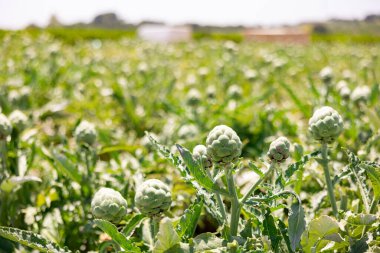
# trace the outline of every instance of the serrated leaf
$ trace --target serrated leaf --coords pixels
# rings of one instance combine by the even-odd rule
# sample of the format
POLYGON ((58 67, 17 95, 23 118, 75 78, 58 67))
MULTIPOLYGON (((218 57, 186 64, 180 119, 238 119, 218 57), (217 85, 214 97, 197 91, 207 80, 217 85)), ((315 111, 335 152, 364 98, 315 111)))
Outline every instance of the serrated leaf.
POLYGON ((298 162, 292 164, 286 169, 285 174, 286 179, 289 179, 294 173, 295 172, 308 162, 311 158, 316 157, 320 154, 320 152, 319 150, 307 155, 306 155, 301 158, 301 160, 297 161, 298 162))
POLYGON ((140 225, 142 221, 146 218, 146 216, 142 214, 138 214, 136 215, 130 219, 124 227, 122 231, 123 234, 127 237, 131 236, 133 233, 136 227, 140 225))
POLYGON ((141 252, 141 250, 137 247, 130 241, 126 238, 126 236, 118 231, 116 226, 108 221, 99 219, 95 219, 94 222, 100 229, 111 237, 115 242, 119 244, 119 246, 125 250, 127 252, 131 252, 129 253, 136 252, 141 252))
POLYGON ((40 235, 36 234, 32 232, 18 229, 9 227, 0 227, 0 236, 12 241, 19 243, 26 246, 41 251, 39 252, 58 253, 67 253, 72 252, 65 248, 61 248, 56 244, 47 240, 40 235))
POLYGON ((364 164, 361 165, 364 166, 364 167, 369 179, 370 179, 374 193, 376 199, 380 197, 380 168, 364 164))
POLYGON ((258 175, 260 176, 260 178, 264 176, 264 174, 254 163, 250 161, 248 164, 249 168, 253 171, 258 175))
POLYGON ((183 180, 187 183, 191 185, 196 189, 198 195, 203 197, 205 205, 205 209, 218 221, 219 225, 223 225, 224 221, 215 200, 214 194, 206 191, 191 175, 187 167, 178 156, 170 152, 168 148, 160 144, 151 136, 146 131, 146 134, 154 147, 156 148, 158 152, 175 166, 178 170, 183 180))
POLYGON ((228 195, 228 193, 226 190, 222 189, 215 183, 213 181, 207 174, 204 169, 198 162, 194 160, 192 155, 190 151, 178 144, 177 143, 177 148, 179 152, 182 157, 184 162, 189 170, 191 175, 195 178, 200 185, 207 189, 224 195, 228 195))
POLYGON ((180 243, 180 238, 174 228, 172 222, 169 218, 165 218, 161 220, 159 227, 159 231, 157 235, 157 241, 156 241, 154 246, 153 253, 163 253, 168 250, 170 249, 179 243, 180 243))
POLYGON ((185 210, 185 211, 176 227, 176 230, 178 234, 181 238, 188 239, 192 237, 195 231, 197 224, 199 218, 203 207, 203 200, 199 200, 201 201, 193 203, 188 209, 185 210))
POLYGON ((301 239, 302 233, 304 232, 306 224, 304 211, 301 204, 299 203, 294 203, 291 207, 291 211, 288 222, 289 224, 288 232, 291 243, 292 250, 295 251, 299 244, 301 239))
POLYGON ((271 214, 269 209, 267 209, 263 223, 264 228, 263 233, 263 234, 268 236, 271 242, 271 246, 273 251, 277 253, 278 251, 279 253, 279 247, 281 240, 281 234, 279 230, 277 228, 275 223, 274 218, 271 214))
POLYGON ((278 226, 282 236, 290 253, 293 253, 293 251, 290 240, 288 234, 288 229, 286 227, 285 223, 280 220, 278 220, 278 226))

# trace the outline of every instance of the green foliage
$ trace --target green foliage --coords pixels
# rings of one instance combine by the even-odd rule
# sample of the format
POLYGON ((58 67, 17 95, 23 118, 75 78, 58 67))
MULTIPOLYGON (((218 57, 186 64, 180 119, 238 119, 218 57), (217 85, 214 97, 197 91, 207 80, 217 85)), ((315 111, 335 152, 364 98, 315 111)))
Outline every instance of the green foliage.
POLYGON ((133 242, 129 241, 124 234, 123 234, 118 231, 116 226, 109 222, 105 220, 97 219, 95 219, 94 222, 99 228, 109 235, 112 239, 113 240, 118 243, 119 246, 127 252, 131 252, 129 253, 136 252, 141 252, 139 248, 134 245, 133 242))
POLYGON ((71 251, 65 248, 60 248, 59 246, 52 242, 50 242, 41 236, 32 232, 18 229, 9 227, 0 227, 0 236, 29 247, 41 251, 39 252, 56 253, 63 253, 67 252, 67 253, 71 252, 71 251))
MULTIPOLYGON (((0 221, 4 234, 0 241, 0 252, 27 252, 26 246, 39 247, 50 244, 45 238, 72 251, 187 252, 329 252, 376 252, 380 246, 379 227, 380 174, 379 157, 380 152, 379 62, 378 44, 314 43, 310 46, 253 43, 241 41, 241 35, 231 34, 227 36, 203 35, 188 43, 156 44, 134 39, 131 31, 50 28, 0 33, 0 112, 10 118, 18 111, 22 111, 22 125, 11 121, 13 128, 0 143, 0 221), (222 124, 232 127, 241 140, 241 154, 224 164, 200 164, 198 156, 188 152, 198 145, 206 146, 207 135, 214 126, 222 124), (329 105, 342 115, 344 130, 330 146, 325 146, 322 158, 319 143, 313 141, 307 130, 308 121, 314 109, 329 105), (154 179, 167 183, 171 198, 163 210, 147 217, 139 212, 136 194, 143 182, 154 179), (116 224, 96 219, 91 211, 91 203, 97 190, 104 187, 117 190, 127 202, 116 224), (281 146, 269 147, 281 135, 290 141, 289 156, 284 162, 281 146), (91 139, 78 138, 77 126, 84 121, 92 122, 91 139), (359 101, 350 96, 357 87, 364 87, 368 95, 359 101), (331 215, 331 195, 338 201, 336 219, 324 215, 331 215), (332 181, 330 195, 326 195, 325 171, 329 171, 332 181), (274 163, 266 156, 269 148, 281 163, 274 163), (28 243, 25 238, 39 238, 38 245, 28 243), (341 91, 341 80, 345 81, 345 96, 341 91), (328 75, 320 76, 321 69, 328 69, 328 75), (324 170, 319 163, 330 165, 324 170), (153 134, 144 137, 145 130, 153 134)), ((157 188, 140 196, 149 200, 155 200, 157 188)), ((206 148, 202 148, 202 161, 212 161, 206 148)), ((113 206, 104 212, 118 211, 113 206)), ((228 151, 217 143, 223 154, 228 151)), ((227 142, 224 135, 219 141, 227 142)))
POLYGON ((289 218, 289 226, 288 233, 291 244, 291 247, 294 252, 296 249, 299 245, 301 238, 306 226, 305 215, 301 203, 296 203, 291 206, 291 212, 289 218))

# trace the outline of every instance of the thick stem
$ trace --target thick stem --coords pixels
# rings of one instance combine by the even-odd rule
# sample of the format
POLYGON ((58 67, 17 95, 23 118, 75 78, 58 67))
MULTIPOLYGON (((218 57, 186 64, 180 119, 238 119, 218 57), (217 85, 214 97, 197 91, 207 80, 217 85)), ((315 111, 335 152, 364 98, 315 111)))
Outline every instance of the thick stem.
POLYGON ((275 169, 276 167, 276 163, 271 163, 269 168, 265 173, 263 177, 262 177, 253 185, 251 187, 248 191, 243 197, 240 202, 243 203, 247 200, 249 196, 253 193, 262 182, 268 178, 275 169))
POLYGON ((333 211, 335 217, 338 218, 338 210, 335 198, 334 191, 330 175, 328 164, 328 149, 327 144, 324 143, 322 146, 322 159, 321 163, 324 171, 327 188, 329 197, 333 211))
POLYGON ((156 234, 157 236, 159 225, 160 219, 161 218, 157 216, 153 216, 152 218, 151 216, 150 225, 150 230, 153 242, 155 242, 156 234))
POLYGON ((231 197, 231 206, 230 227, 230 233, 231 237, 236 236, 237 236, 239 222, 241 206, 238 198, 235 186, 232 170, 232 166, 228 165, 225 168, 225 173, 227 181, 228 189, 229 193, 231 197))
MULTIPOLYGON (((223 219, 227 224, 227 216, 225 210, 224 204, 222 200, 221 195, 219 193, 215 193, 216 201, 217 199, 217 204, 220 210, 223 219)), ((214 167, 214 171, 212 179, 214 179, 216 176, 218 172, 219 171, 215 168, 214 167)), ((206 170, 207 174, 211 177, 209 170, 206 170)))

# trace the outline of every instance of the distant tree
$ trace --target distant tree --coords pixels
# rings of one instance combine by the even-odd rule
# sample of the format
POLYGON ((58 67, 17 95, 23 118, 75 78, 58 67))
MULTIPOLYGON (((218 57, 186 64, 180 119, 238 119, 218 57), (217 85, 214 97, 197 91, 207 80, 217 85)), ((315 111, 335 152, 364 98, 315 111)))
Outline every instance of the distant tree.
POLYGON ((369 15, 363 20, 366 22, 373 22, 380 21, 380 15, 369 15))
POLYGON ((62 24, 61 23, 55 15, 52 15, 50 18, 49 22, 48 27, 52 28, 53 27, 62 27, 62 24))
POLYGON ((313 26, 313 33, 322 34, 327 34, 328 32, 328 30, 326 26, 322 24, 317 24, 313 26))

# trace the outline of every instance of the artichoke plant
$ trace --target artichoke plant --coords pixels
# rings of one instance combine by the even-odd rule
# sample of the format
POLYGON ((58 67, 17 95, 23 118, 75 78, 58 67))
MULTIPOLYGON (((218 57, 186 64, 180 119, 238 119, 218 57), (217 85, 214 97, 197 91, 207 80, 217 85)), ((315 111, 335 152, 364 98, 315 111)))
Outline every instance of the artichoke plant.
POLYGON ((3 114, 0 113, 0 140, 4 140, 5 139, 10 135, 12 131, 12 127, 11 123, 7 117, 3 114))
POLYGON ((76 140, 78 144, 82 144, 84 143, 90 145, 94 144, 94 143, 96 140, 97 135, 95 127, 93 124, 86 121, 82 121, 76 128, 74 134, 76 140))
POLYGON ((290 151, 290 143, 286 137, 280 137, 271 143, 267 154, 271 161, 279 163, 283 162, 289 157, 290 151))
POLYGON ((240 156, 242 151, 242 145, 241 141, 239 137, 233 129, 225 125, 219 125, 214 128, 209 134, 206 141, 207 149, 207 154, 212 158, 213 162, 218 163, 224 163, 224 164, 233 162, 237 160, 240 156))
POLYGON ((103 219, 115 223, 119 223, 126 214, 127 212, 127 202, 120 193, 110 188, 102 188, 96 192, 91 203, 92 214, 97 218, 103 219))
POLYGON ((212 163, 211 159, 207 154, 207 150, 206 146, 202 145, 198 145, 194 147, 193 152, 193 158, 198 161, 202 164, 204 168, 208 168, 212 167, 212 163))
POLYGON ((27 124, 28 119, 26 115, 22 112, 18 110, 14 110, 9 116, 9 120, 14 128, 21 132, 22 131, 24 130, 27 124))
POLYGON ((335 141, 338 136, 340 135, 343 130, 343 122, 342 118, 338 112, 332 108, 328 106, 324 106, 314 112, 313 116, 309 119, 309 131, 313 137, 315 139, 321 142, 321 143, 325 143, 329 144, 335 141))
POLYGON ((149 216, 154 216, 166 211, 170 208, 172 201, 171 196, 171 192, 169 188, 166 184, 159 180, 155 179, 151 179, 146 181, 137 188, 135 198, 135 202, 136 206, 142 214, 149 216))

